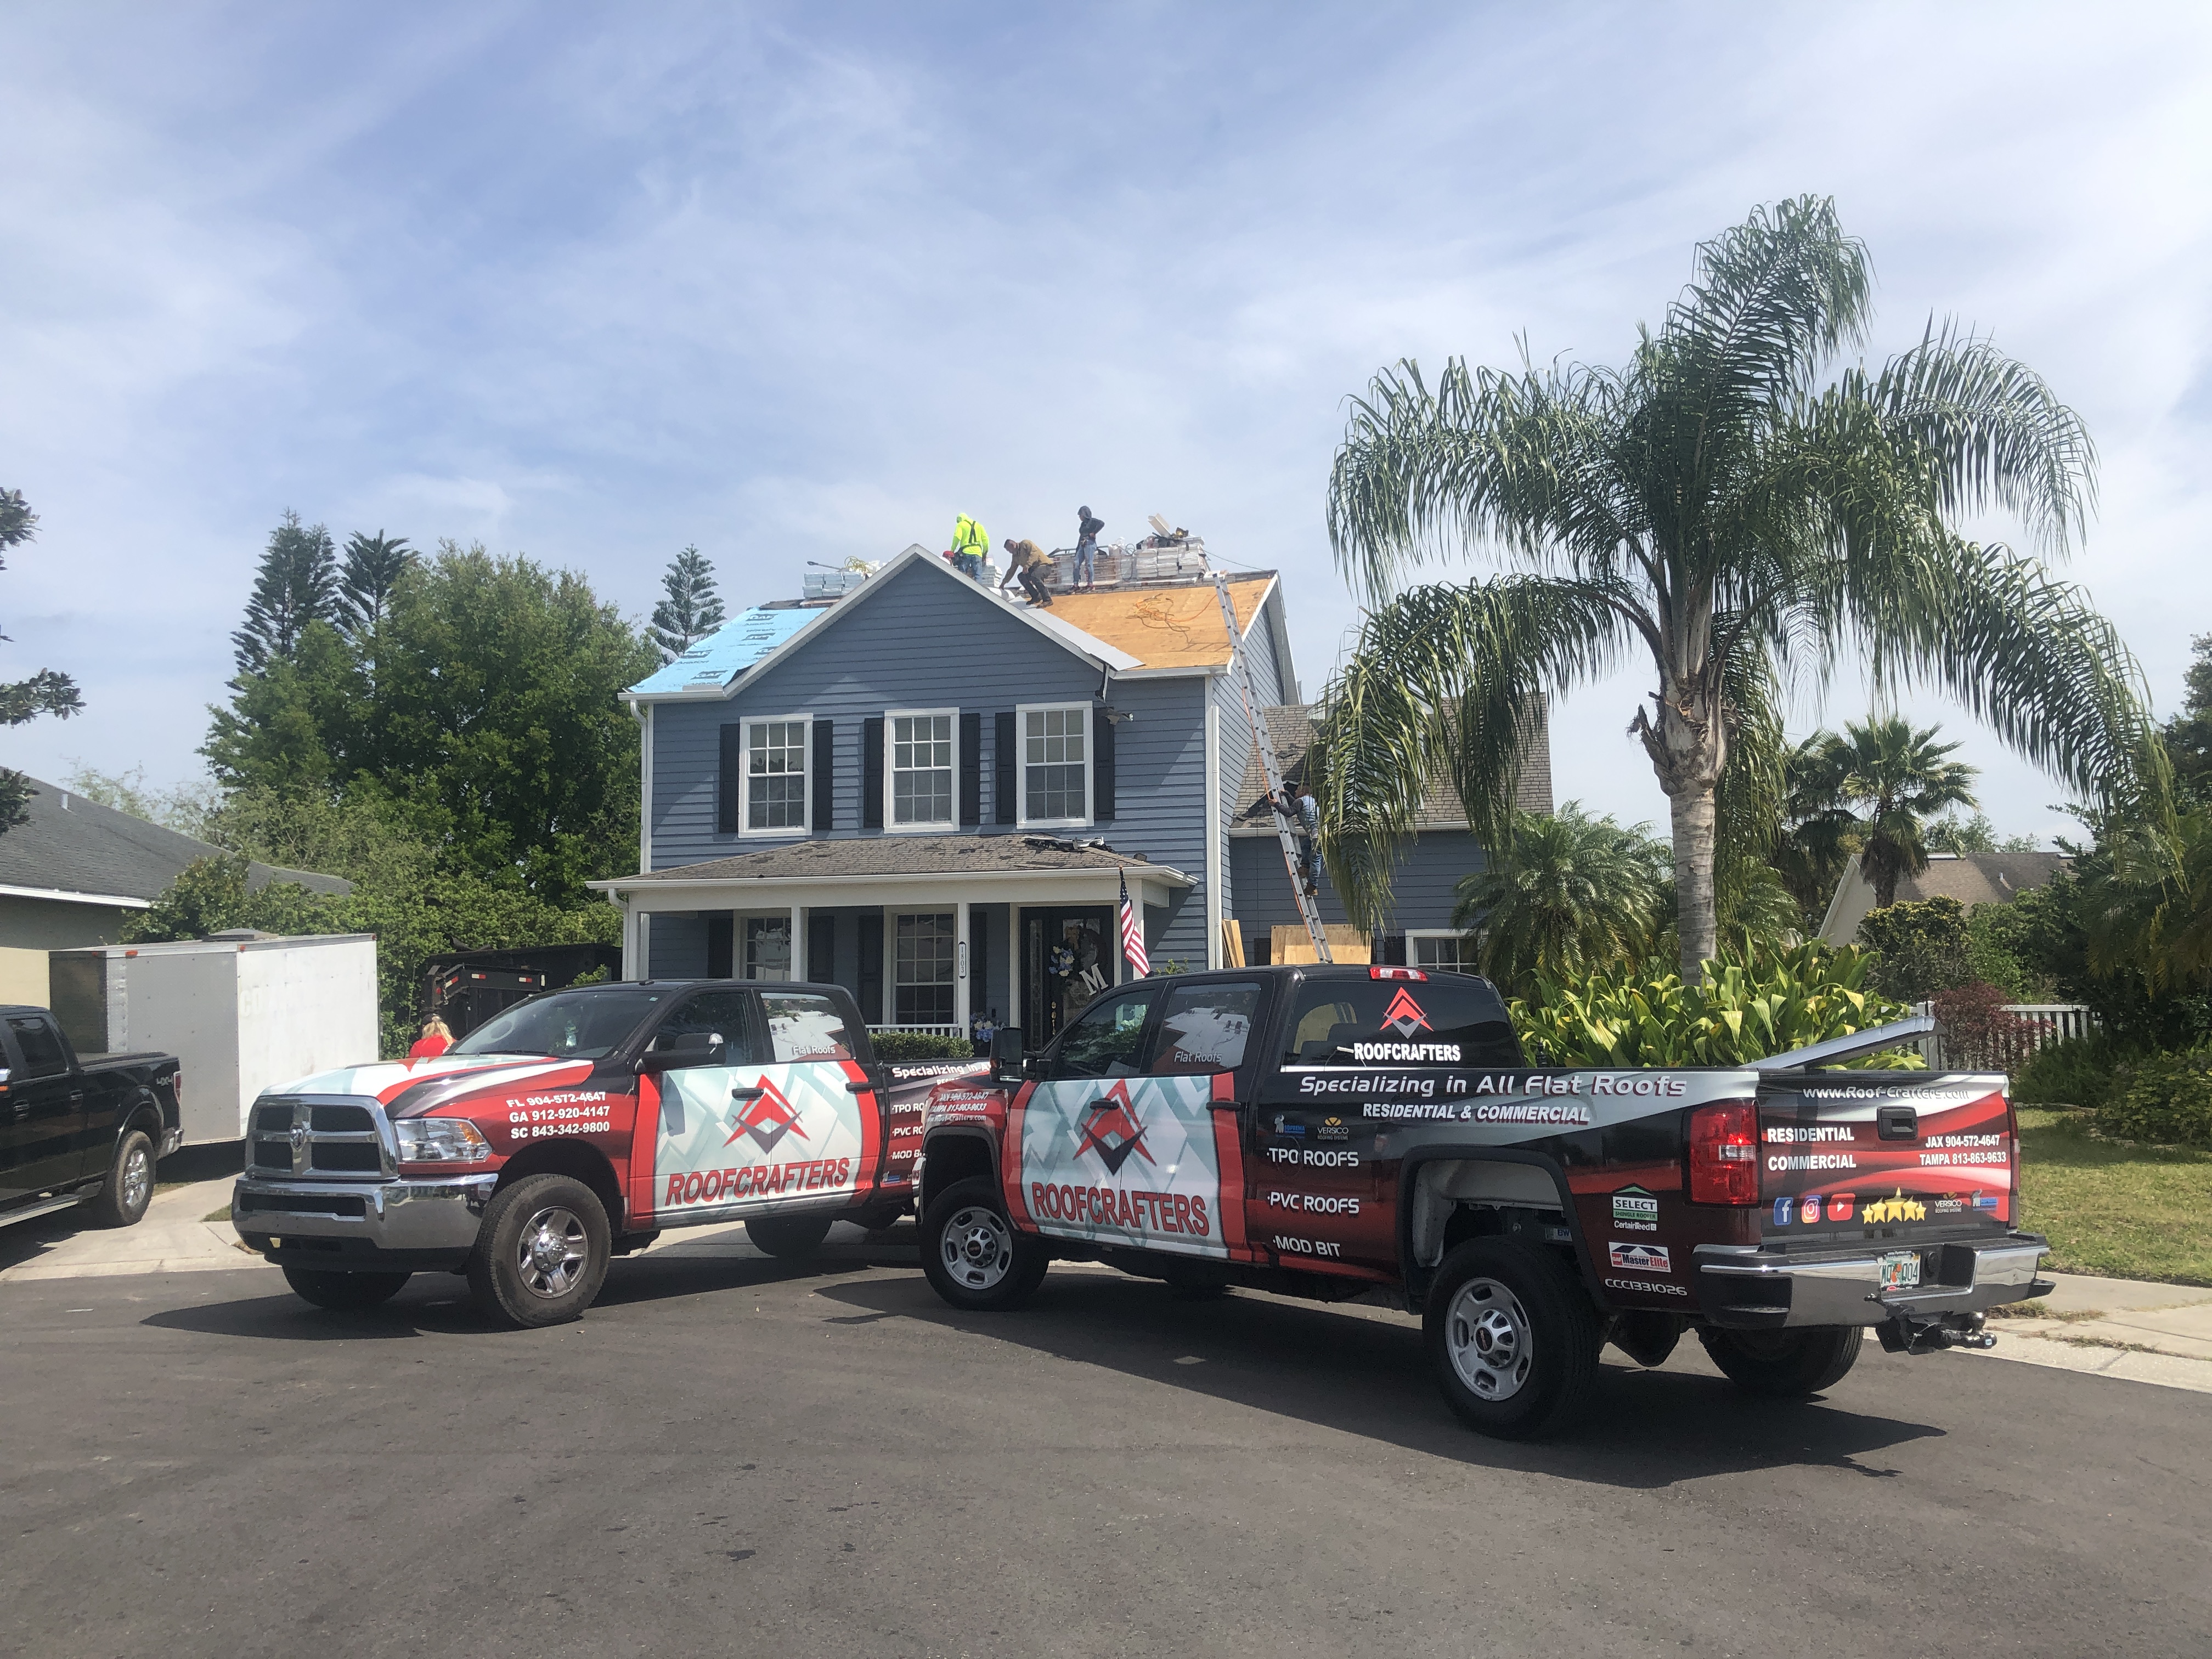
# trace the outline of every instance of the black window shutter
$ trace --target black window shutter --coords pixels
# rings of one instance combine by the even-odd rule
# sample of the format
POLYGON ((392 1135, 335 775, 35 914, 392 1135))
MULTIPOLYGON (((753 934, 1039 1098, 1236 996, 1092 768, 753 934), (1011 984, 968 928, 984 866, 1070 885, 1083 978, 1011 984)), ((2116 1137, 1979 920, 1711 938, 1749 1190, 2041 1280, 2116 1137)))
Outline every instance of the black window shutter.
POLYGON ((959 716, 959 823, 964 826, 976 826, 981 824, 981 714, 975 712, 962 712, 959 716))
POLYGON ((1093 725, 1094 757, 1093 761, 1094 804, 1092 816, 1095 822, 1110 821, 1115 817, 1115 728, 1103 708, 1094 710, 1093 725))
POLYGON ((994 770, 994 791, 995 823, 1010 825, 1018 823, 1018 757, 1017 714, 1012 712, 1000 712, 995 716, 994 770))
POLYGON ((884 720, 882 716, 866 718, 863 723, 863 787, 862 823, 865 828, 879 829, 884 826, 884 720))
POLYGON ((744 764, 743 724, 726 724, 720 727, 720 769, 718 785, 716 833, 727 835, 738 833, 742 820, 744 764))
POLYGON ((812 722, 811 764, 813 769, 811 809, 812 829, 815 833, 827 832, 834 828, 833 746, 834 722, 818 717, 812 722))

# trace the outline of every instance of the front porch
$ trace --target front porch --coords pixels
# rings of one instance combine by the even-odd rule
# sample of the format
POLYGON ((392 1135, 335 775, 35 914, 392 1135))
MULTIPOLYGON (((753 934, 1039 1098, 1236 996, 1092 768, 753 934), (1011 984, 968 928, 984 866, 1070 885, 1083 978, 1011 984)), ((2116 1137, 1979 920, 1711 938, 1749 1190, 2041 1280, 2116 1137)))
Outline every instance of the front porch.
POLYGON ((1040 1044, 1096 994, 1126 977, 1116 918, 1121 879, 1146 917, 1148 950, 1194 885, 1182 872, 1105 848, 1042 836, 1013 836, 823 840, 592 884, 623 908, 624 977, 810 980, 841 984, 852 992, 871 1026, 965 1036, 980 1016, 1020 1026, 1040 1044))

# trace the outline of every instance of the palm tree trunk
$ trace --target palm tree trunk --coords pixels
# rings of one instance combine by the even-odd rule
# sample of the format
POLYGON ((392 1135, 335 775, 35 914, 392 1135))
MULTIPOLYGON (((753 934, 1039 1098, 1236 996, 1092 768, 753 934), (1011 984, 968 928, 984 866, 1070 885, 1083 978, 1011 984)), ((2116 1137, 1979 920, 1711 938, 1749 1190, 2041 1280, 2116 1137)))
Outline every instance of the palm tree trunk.
POLYGON ((1677 923, 1681 975, 1686 984, 1698 983, 1701 977, 1703 963, 1717 952, 1717 921, 1714 875, 1717 816, 1715 787, 1710 784, 1670 794, 1669 800, 1677 902, 1677 923))

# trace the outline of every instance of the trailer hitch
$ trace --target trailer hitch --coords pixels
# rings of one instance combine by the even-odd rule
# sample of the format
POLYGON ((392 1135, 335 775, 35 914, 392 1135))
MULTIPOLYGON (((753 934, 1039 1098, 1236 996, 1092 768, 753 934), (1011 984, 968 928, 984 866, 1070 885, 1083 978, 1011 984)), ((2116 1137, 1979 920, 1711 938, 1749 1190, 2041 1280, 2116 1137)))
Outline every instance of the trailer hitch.
POLYGON ((1986 1316, 1981 1313, 1951 1313, 1922 1316, 1899 1310, 1875 1328, 1882 1349, 1887 1352, 1920 1355, 1956 1347, 1985 1351, 1996 1346, 1997 1338, 1985 1331, 1986 1316))

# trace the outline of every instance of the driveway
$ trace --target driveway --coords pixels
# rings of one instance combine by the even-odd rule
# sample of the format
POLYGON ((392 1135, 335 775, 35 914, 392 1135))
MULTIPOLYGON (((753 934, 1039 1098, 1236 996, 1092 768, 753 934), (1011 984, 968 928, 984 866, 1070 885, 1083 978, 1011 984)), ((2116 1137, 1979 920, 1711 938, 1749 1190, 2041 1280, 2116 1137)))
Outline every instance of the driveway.
POLYGON ((2212 1619, 2203 1539, 2212 1471, 2212 1401, 2197 1393, 1955 1354, 1908 1360, 1873 1352, 1821 1402, 1794 1407, 1751 1401, 1717 1377, 1692 1340, 1658 1373, 1609 1365, 1597 1419, 1571 1443, 1504 1447, 1461 1431, 1431 1389, 1410 1321, 1240 1293, 1206 1305, 1099 1270, 1057 1270, 1027 1311, 984 1319, 944 1309, 901 1250, 854 1242, 807 1268, 770 1262, 744 1248, 617 1262, 605 1300, 577 1326, 519 1334, 484 1330, 452 1278, 418 1277, 390 1307, 361 1316, 311 1310, 267 1268, 0 1284, 0 1386, 12 1429, 0 1489, 15 1525, 0 1559, 0 1652, 31 1655, 568 1654, 980 1655, 1425 1654, 2203 1655, 2212 1619))

